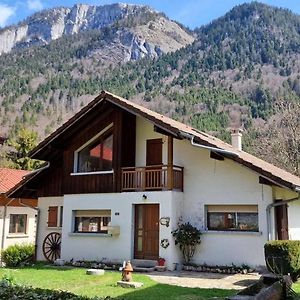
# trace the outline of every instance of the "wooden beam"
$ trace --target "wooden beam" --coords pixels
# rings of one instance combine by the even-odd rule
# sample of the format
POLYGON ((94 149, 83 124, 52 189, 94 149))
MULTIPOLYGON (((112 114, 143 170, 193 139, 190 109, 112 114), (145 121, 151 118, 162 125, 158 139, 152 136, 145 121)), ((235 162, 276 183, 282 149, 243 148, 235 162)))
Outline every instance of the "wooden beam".
POLYGON ((224 156, 221 155, 215 152, 211 151, 210 154, 210 158, 221 161, 224 161, 224 156))
POLYGON ((278 186, 278 185, 271 181, 261 176, 259 176, 259 183, 261 184, 273 186, 278 186))
POLYGON ((167 188, 168 190, 172 190, 173 188, 173 138, 172 136, 168 136, 168 153, 167 157, 168 161, 167 174, 167 188))

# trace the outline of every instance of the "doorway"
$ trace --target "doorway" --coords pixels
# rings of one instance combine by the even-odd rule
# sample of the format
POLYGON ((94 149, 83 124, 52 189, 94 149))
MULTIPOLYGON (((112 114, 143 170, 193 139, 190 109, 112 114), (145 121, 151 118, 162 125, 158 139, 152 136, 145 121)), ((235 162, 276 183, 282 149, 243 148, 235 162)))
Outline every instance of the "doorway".
POLYGON ((140 204, 135 206, 135 223, 134 246, 134 258, 138 259, 142 259, 157 260, 159 257, 159 204, 140 204))
POLYGON ((278 240, 287 240, 289 239, 288 224, 288 205, 286 204, 284 205, 282 205, 275 207, 276 225, 277 232, 277 236, 278 240))

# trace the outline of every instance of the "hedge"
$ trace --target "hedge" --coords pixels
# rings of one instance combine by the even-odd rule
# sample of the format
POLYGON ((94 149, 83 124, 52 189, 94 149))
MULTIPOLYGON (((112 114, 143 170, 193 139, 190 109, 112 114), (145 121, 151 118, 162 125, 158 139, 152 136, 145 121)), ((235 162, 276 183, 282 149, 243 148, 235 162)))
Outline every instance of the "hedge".
POLYGON ((264 248, 265 254, 266 265, 269 271, 281 275, 286 275, 290 274, 294 282, 300 275, 300 241, 272 241, 265 244, 264 248))
MULTIPOLYGON (((4 279, 0 281, 0 300, 5 300, 9 299, 20 300, 66 300, 102 300, 105 298, 93 297, 95 298, 90 298, 82 296, 75 295, 75 294, 63 291, 57 291, 45 289, 26 287, 13 284, 8 280, 4 279)), ((105 300, 113 300, 109 297, 106 297, 105 300)))

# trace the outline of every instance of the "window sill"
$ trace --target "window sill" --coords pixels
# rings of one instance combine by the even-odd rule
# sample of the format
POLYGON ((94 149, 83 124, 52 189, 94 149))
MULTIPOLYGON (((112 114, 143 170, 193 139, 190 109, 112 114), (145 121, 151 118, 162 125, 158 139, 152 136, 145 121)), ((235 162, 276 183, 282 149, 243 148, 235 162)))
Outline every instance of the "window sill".
POLYGON ((62 230, 62 227, 60 226, 56 226, 50 227, 52 226, 47 226, 46 229, 49 230, 62 230))
POLYGON ((75 237, 112 237, 112 234, 104 233, 74 233, 70 232, 68 235, 72 237, 72 236, 75 237))
POLYGON ((216 234, 238 235, 244 235, 257 236, 261 236, 262 234, 262 232, 261 231, 257 232, 249 231, 233 231, 227 230, 229 231, 223 230, 218 231, 216 230, 206 230, 201 233, 206 234, 216 234))
POLYGON ((29 238, 29 235, 25 234, 10 234, 5 237, 11 239, 16 238, 29 238))
POLYGON ((115 172, 112 170, 108 170, 110 171, 103 171, 87 172, 76 172, 70 173, 71 176, 75 176, 90 175, 99 175, 112 174, 115 172))

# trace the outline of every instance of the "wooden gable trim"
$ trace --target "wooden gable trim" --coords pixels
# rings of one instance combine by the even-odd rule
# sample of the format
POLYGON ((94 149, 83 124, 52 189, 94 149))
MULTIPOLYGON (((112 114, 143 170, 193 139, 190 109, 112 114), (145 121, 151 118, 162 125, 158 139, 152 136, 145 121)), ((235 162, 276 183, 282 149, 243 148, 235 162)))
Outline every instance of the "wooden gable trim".
POLYGON ((284 180, 258 167, 244 160, 239 157, 232 157, 232 161, 233 160, 246 167, 265 177, 279 185, 294 190, 295 188, 295 186, 291 183, 284 180))
POLYGON ((274 183, 275 182, 268 180, 270 179, 264 178, 266 177, 259 176, 259 183, 265 185, 274 186, 278 186, 278 184, 274 183))
POLYGON ((164 122, 159 120, 153 116, 150 115, 145 112, 142 111, 137 108, 130 105, 109 94, 105 94, 105 99, 106 99, 117 106, 137 116, 140 116, 151 122, 162 130, 167 131, 172 134, 179 138, 180 138, 180 130, 164 122))
POLYGON ((221 155, 215 152, 211 151, 210 152, 210 158, 221 161, 224 161, 224 156, 221 155))

